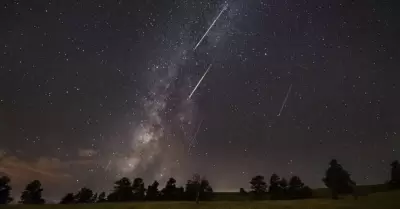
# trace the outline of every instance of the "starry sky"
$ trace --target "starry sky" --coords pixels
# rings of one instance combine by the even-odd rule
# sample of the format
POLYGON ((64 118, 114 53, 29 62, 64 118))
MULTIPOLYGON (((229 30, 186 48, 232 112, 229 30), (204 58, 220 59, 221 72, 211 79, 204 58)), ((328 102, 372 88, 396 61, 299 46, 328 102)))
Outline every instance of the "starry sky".
POLYGON ((157 0, 82 0, 78 1, 44 0, 31 1, 5 0, 0 3, 0 174, 11 176, 16 197, 28 181, 38 179, 42 181, 46 197, 55 198, 84 186, 100 191, 109 191, 114 180, 123 177, 143 177, 147 184, 154 180, 164 181, 172 176, 182 185, 194 172, 206 176, 216 191, 237 191, 241 187, 247 188, 250 178, 261 173, 268 178, 274 172, 287 178, 298 174, 310 187, 323 187, 322 178, 330 159, 337 158, 359 184, 381 183, 388 179, 389 163, 400 158, 399 126, 400 112, 399 60, 400 34, 399 15, 395 13, 400 7, 399 1, 349 0, 199 0, 157 0), (193 50, 220 12, 221 14, 198 47, 193 50), (210 69, 192 96, 188 98, 209 66, 210 69))

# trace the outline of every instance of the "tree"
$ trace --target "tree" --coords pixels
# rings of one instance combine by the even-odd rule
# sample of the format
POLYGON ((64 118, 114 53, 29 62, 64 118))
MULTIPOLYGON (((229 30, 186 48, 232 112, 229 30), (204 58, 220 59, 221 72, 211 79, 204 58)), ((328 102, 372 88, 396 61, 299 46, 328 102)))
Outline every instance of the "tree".
POLYGON ((97 202, 100 203, 108 201, 106 200, 106 196, 105 192, 101 192, 98 197, 97 202))
POLYGON ((287 184, 286 180, 284 178, 282 179, 276 174, 272 174, 272 175, 270 178, 270 186, 269 188, 270 198, 273 200, 285 199, 285 195, 287 184))
POLYGON ((147 190, 146 197, 147 200, 158 200, 159 196, 160 196, 160 192, 158 190, 159 183, 156 181, 154 181, 152 185, 149 185, 147 190))
POLYGON ((303 198, 312 198, 313 196, 313 190, 308 186, 304 186, 302 190, 301 191, 301 195, 299 195, 303 198))
POLYGON ((21 203, 24 204, 44 204, 45 202, 46 201, 42 198, 42 194, 43 188, 42 190, 40 181, 36 180, 34 180, 26 186, 25 190, 22 192, 21 197, 21 203))
POLYGON ((199 200, 204 200, 208 201, 212 199, 213 194, 213 190, 211 186, 210 185, 209 181, 207 179, 203 178, 201 181, 200 186, 200 191, 198 192, 199 200))
POLYGON ((338 199, 338 195, 341 194, 346 194, 353 193, 354 196, 355 194, 355 187, 356 183, 350 178, 350 174, 345 170, 343 168, 337 161, 338 160, 333 159, 330 163, 330 167, 327 169, 325 177, 324 176, 323 181, 327 187, 331 190, 332 194, 332 199, 338 199))
POLYGON ((290 199, 301 199, 308 198, 312 197, 312 190, 307 186, 305 186, 301 179, 297 176, 294 176, 290 179, 289 184, 288 191, 288 195, 290 199))
POLYGON ((132 189, 134 198, 134 200, 144 200, 145 198, 145 194, 146 188, 145 190, 144 182, 142 178, 135 178, 132 185, 132 189))
POLYGON ((121 202, 125 201, 129 201, 133 200, 134 195, 133 194, 132 188, 132 184, 130 180, 128 178, 124 177, 114 183, 114 188, 113 192, 108 195, 107 200, 111 202, 117 202, 117 201, 121 202))
POLYGON ((254 177, 253 177, 250 182, 252 191, 252 193, 256 195, 256 197, 260 198, 261 197, 266 193, 267 189, 267 184, 264 180, 264 176, 259 175, 254 177))
POLYGON ((284 194, 283 189, 282 187, 281 189, 280 182, 281 180, 278 175, 274 173, 269 180, 269 192, 272 200, 278 200, 283 199, 284 194))
POLYGON ((169 178, 169 179, 166 184, 165 188, 162 189, 161 194, 163 199, 166 200, 178 200, 178 191, 176 185, 176 180, 173 178, 169 178))
POLYGON ((76 203, 89 203, 93 202, 93 191, 91 189, 84 187, 85 188, 81 188, 81 190, 75 195, 75 199, 76 203))
POLYGON ((284 178, 283 178, 279 181, 279 185, 282 189, 286 190, 288 186, 288 183, 286 179, 284 178))
POLYGON ((247 191, 243 188, 240 188, 239 193, 243 195, 247 195, 247 191))
POLYGON ((209 183, 209 182, 206 178, 200 179, 200 175, 196 174, 194 175, 193 175, 192 179, 187 181, 186 187, 185 194, 187 200, 195 200, 197 204, 200 200, 211 200, 212 198, 213 190, 209 183))
POLYGON ((271 175, 270 180, 270 190, 274 188, 275 187, 279 187, 280 177, 276 174, 275 173, 271 175))
POLYGON ((75 197, 73 193, 68 193, 61 199, 60 204, 71 204, 75 203, 75 197))
POLYGON ((400 166, 399 161, 396 160, 391 163, 391 178, 389 182, 391 188, 398 189, 400 188, 400 166))
POLYGON ((201 176, 198 174, 194 174, 192 178, 192 182, 191 182, 193 190, 192 194, 193 193, 195 194, 195 198, 196 204, 198 204, 200 200, 200 195, 201 185, 200 180, 201 182, 201 176))
POLYGON ((118 198, 118 193, 114 191, 108 194, 106 199, 107 199, 108 202, 115 202, 122 201, 118 199, 119 197, 118 198))
POLYGON ((292 176, 289 182, 289 188, 300 188, 304 186, 304 184, 300 178, 301 177, 296 176, 292 176))
POLYGON ((98 200, 98 194, 96 193, 92 196, 91 201, 91 203, 96 203, 98 200))
POLYGON ((1 178, 0 176, 0 204, 7 204, 11 202, 12 202, 13 198, 11 198, 11 191, 12 189, 10 185, 10 178, 6 176, 2 176, 1 178))
POLYGON ((183 186, 176 188, 175 196, 176 200, 184 200, 185 198, 185 190, 183 186))

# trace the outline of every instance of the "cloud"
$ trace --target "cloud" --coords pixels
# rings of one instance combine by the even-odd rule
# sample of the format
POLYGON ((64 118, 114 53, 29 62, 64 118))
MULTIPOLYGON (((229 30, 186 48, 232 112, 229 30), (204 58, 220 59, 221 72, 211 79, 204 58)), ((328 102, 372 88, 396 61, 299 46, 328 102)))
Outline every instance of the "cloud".
POLYGON ((15 156, 4 154, 0 159, 0 174, 10 176, 13 184, 24 184, 35 179, 39 180, 43 183, 57 183, 71 179, 71 175, 67 171, 70 166, 81 165, 93 164, 95 162, 89 160, 67 161, 62 161, 58 158, 54 158, 40 157, 33 160, 27 160, 21 159, 15 156))
POLYGON ((52 159, 40 158, 34 161, 25 161, 20 159, 15 156, 4 156, 0 161, 0 172, 5 174, 11 177, 13 182, 25 182, 36 179, 43 181, 50 182, 56 182, 66 178, 71 177, 67 173, 63 173, 60 169, 62 165, 59 159, 52 159))
POLYGON ((79 149, 78 154, 81 157, 92 157, 96 155, 97 155, 98 152, 96 150, 90 149, 79 149))

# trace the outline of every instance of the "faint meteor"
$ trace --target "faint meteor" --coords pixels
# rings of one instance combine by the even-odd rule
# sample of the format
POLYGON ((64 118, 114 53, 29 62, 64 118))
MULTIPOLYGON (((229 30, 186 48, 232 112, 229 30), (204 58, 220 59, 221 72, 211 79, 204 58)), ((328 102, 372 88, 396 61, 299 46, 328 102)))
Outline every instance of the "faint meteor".
POLYGON ((204 120, 202 120, 199 125, 196 131, 192 141, 192 145, 194 143, 196 143, 197 139, 197 135, 201 127, 204 120))
POLYGON ((207 74, 210 69, 211 69, 212 65, 211 63, 208 68, 199 81, 189 96, 187 100, 190 100, 192 96, 197 89, 204 78, 207 74))
POLYGON ((191 141, 190 143, 188 152, 190 153, 190 151, 193 146, 197 141, 197 135, 201 127, 204 120, 202 120, 198 126, 194 136, 191 141))
POLYGON ((214 20, 208 29, 205 33, 200 40, 193 49, 194 52, 202 42, 203 40, 208 34, 211 29, 215 24, 216 22, 220 17, 225 10, 227 10, 228 6, 228 2, 227 4, 225 4, 223 8, 216 18, 214 20))
POLYGON ((278 118, 280 116, 285 105, 287 101, 287 100, 292 88, 292 84, 290 85, 285 98, 283 102, 282 106, 278 115, 277 114, 278 118))
POLYGON ((111 164, 111 160, 110 159, 105 169, 107 171, 109 168, 111 164))

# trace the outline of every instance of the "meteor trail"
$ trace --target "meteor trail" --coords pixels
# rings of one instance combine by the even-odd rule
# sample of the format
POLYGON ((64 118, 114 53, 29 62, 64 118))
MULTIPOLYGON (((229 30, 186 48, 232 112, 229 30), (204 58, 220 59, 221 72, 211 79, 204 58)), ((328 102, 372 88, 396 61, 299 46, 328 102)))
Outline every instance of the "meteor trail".
POLYGON ((107 171, 108 170, 110 165, 111 165, 111 161, 110 159, 105 169, 107 171))
POLYGON ((202 120, 199 125, 195 133, 194 137, 192 141, 192 145, 194 143, 196 143, 197 139, 196 141, 197 137, 197 135, 199 131, 204 120, 202 120))
POLYGON ((220 17, 225 10, 227 10, 228 6, 228 4, 225 4, 222 10, 214 20, 208 29, 205 33, 200 40, 193 49, 194 52, 200 44, 201 44, 203 40, 207 35, 211 29, 215 24, 216 22, 220 17))
POLYGON ((204 120, 202 120, 198 126, 194 136, 190 143, 188 151, 190 154, 190 151, 193 146, 197 141, 197 135, 201 127, 204 120))
POLYGON ((199 81, 189 96, 187 100, 190 100, 192 96, 197 89, 200 84, 204 78, 207 74, 210 69, 211 69, 212 65, 211 63, 208 68, 199 81))
POLYGON ((282 106, 278 115, 277 114, 278 118, 280 116, 285 105, 287 101, 287 100, 292 88, 292 83, 289 88, 285 98, 283 102, 282 106))

